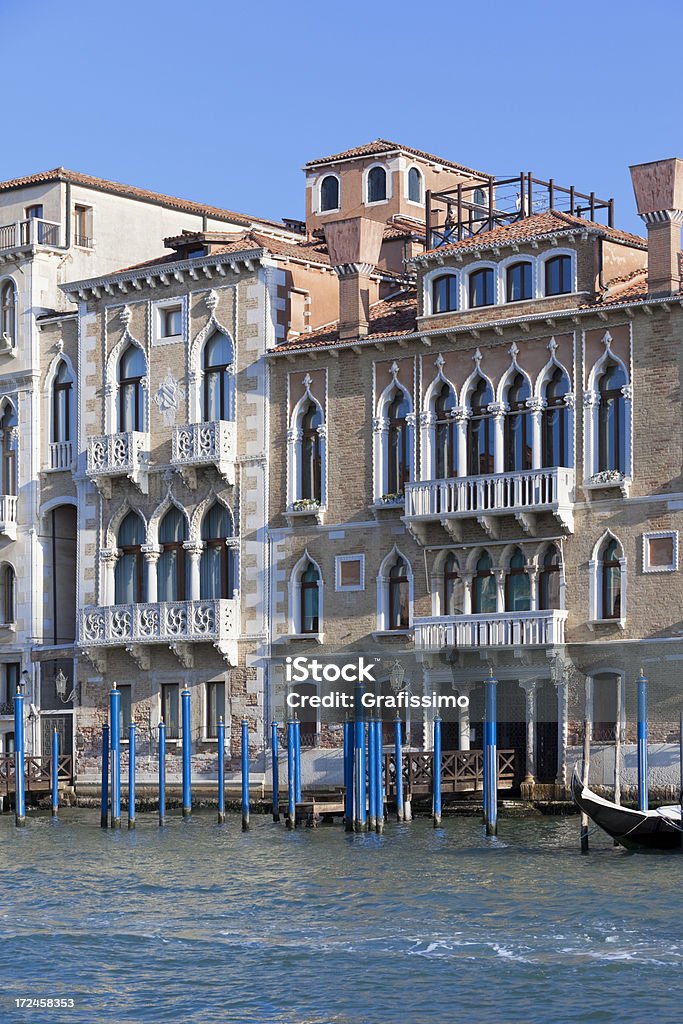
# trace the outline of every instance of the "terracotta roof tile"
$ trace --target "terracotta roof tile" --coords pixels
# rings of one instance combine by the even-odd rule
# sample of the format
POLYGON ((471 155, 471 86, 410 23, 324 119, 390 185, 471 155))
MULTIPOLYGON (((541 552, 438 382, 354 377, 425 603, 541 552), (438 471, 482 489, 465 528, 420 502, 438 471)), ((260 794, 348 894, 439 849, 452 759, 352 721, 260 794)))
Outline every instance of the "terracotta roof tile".
POLYGON ((359 157, 372 156, 394 152, 400 152, 410 154, 436 163, 446 167, 450 167, 487 180, 490 176, 466 166, 411 147, 405 146, 382 139, 377 139, 372 142, 332 155, 309 161, 305 164, 305 168, 313 168, 317 166, 329 164, 339 161, 359 157))
MULTIPOLYGON (((370 308, 369 334, 365 340, 372 341, 373 337, 384 338, 399 337, 410 334, 416 330, 416 293, 414 289, 409 289, 374 303, 370 308)), ((279 345, 274 351, 296 351, 304 349, 332 346, 339 341, 339 326, 337 322, 302 335, 279 345)))

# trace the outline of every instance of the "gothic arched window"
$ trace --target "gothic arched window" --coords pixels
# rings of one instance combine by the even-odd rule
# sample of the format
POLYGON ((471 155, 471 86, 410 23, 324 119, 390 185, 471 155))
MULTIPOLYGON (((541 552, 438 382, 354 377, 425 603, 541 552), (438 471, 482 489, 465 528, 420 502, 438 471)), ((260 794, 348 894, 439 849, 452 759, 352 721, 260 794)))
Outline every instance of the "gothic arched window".
POLYGON ((532 395, 528 380, 522 373, 517 371, 507 391, 507 399, 508 411, 505 417, 504 444, 505 460, 504 458, 505 471, 517 471, 532 469, 532 429, 531 414, 526 404, 532 395))
POLYGON ((233 599, 236 587, 236 552, 234 547, 226 542, 233 536, 233 521, 228 509, 216 501, 205 514, 202 522, 201 533, 203 547, 200 559, 200 596, 201 600, 220 599, 233 599))
POLYGON ((471 414, 467 422, 468 475, 480 475, 493 473, 494 465, 494 439, 492 427, 492 417, 488 410, 489 406, 493 401, 493 395, 491 387, 483 377, 479 377, 477 384, 471 394, 469 405, 471 414))
POLYGON ((621 619, 622 599, 622 570, 620 545, 616 539, 612 538, 607 540, 602 550, 599 565, 600 583, 601 619, 621 619))
POLYGON ((547 381, 544 392, 545 406, 542 415, 542 462, 544 467, 570 467, 570 444, 569 411, 565 399, 570 389, 569 379, 561 367, 557 366, 547 381))
POLYGON ((320 583, 320 574, 314 563, 309 561, 301 573, 300 582, 300 614, 299 633, 319 633, 320 583))
POLYGON ((219 420, 229 420, 233 418, 232 401, 232 373, 233 355, 232 346, 228 338, 221 331, 215 331, 206 342, 203 352, 203 415, 204 423, 219 420))
POLYGON ((146 362, 144 354, 138 346, 130 343, 119 358, 118 371, 119 397, 119 432, 140 431, 145 430, 145 416, 143 386, 143 381, 146 375, 146 362))
POLYGON ((190 591, 189 576, 189 564, 183 544, 187 539, 187 525, 186 518, 178 508, 173 506, 164 515, 159 528, 159 540, 161 552, 157 567, 158 600, 162 602, 188 600, 190 591))
POLYGON ((505 599, 506 611, 514 612, 529 611, 531 603, 530 579, 526 569, 526 562, 521 548, 516 548, 510 558, 508 571, 505 578, 505 599))
POLYGON ((450 385, 444 381, 435 398, 434 405, 435 425, 434 429, 435 453, 435 479, 446 479, 454 477, 457 471, 457 427, 451 414, 455 406, 455 395, 450 385))
POLYGON ((457 615, 461 613, 461 608, 458 607, 457 600, 457 589, 458 578, 457 565, 455 557, 452 553, 449 553, 444 563, 443 578, 443 614, 449 616, 457 615))
POLYGON ((141 603, 144 599, 144 572, 142 548, 145 536, 144 522, 137 513, 130 511, 125 517, 119 527, 117 537, 117 547, 120 552, 115 571, 115 604, 141 603))
POLYGON ((492 564, 490 555, 484 551, 477 561, 472 587, 472 610, 474 614, 491 614, 497 612, 497 601, 496 582, 492 570, 492 564))
POLYGON ((63 442, 71 440, 71 396, 73 383, 65 360, 60 360, 53 382, 52 393, 53 412, 52 421, 52 442, 63 442))
POLYGON ((0 340, 6 338, 9 344, 16 346, 17 341, 16 332, 16 290, 13 280, 7 280, 2 286, 0 293, 0 340))
POLYGON ((388 405, 388 417, 389 423, 388 440, 387 493, 401 493, 410 478, 410 463, 408 445, 408 427, 406 418, 410 412, 410 403, 405 393, 400 388, 396 388, 388 405))
POLYGON ((561 605, 561 558, 557 546, 553 545, 546 550, 542 560, 538 580, 538 606, 540 610, 560 609, 561 605))
POLYGON ((627 383, 626 376, 620 364, 610 360, 605 366, 598 382, 599 405, 598 410, 598 471, 613 470, 625 473, 626 461, 626 428, 625 399, 622 390, 627 383))
POLYGON ((390 569, 388 582, 389 590, 388 610, 389 614, 388 628, 391 630, 408 629, 410 616, 410 592, 407 562, 399 555, 390 569))
POLYGON ((301 417, 301 498, 314 500, 322 503, 322 473, 321 440, 318 428, 323 424, 321 409, 316 403, 311 401, 305 408, 301 417))

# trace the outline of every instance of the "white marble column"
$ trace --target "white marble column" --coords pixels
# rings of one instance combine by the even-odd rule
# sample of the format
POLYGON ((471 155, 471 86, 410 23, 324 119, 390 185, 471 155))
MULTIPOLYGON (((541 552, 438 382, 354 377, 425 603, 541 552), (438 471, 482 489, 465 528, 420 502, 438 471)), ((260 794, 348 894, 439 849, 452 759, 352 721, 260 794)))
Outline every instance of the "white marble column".
POLYGON ((100 602, 102 606, 110 606, 114 604, 115 596, 115 569, 119 554, 118 549, 101 549, 100 554, 101 576, 101 587, 100 602))
MULTIPOLYGON (((469 706, 464 708, 459 708, 459 746, 461 750, 470 750, 470 711, 469 706)), ((458 685, 458 695, 469 697, 474 684, 464 683, 458 685)))
POLYGON ((195 601, 200 600, 200 560, 203 547, 200 543, 190 542, 185 542, 183 546, 190 559, 190 600, 195 601))
POLYGON ((537 705, 537 681, 524 681, 519 683, 525 692, 526 754, 526 772, 525 783, 533 784, 536 779, 536 735, 537 705))
POLYGON ((473 574, 462 574, 461 578, 463 586, 463 614, 468 615, 472 614, 472 594, 473 574))
POLYGON ((147 603, 157 603, 158 599, 158 589, 157 566, 161 552, 161 548, 152 544, 144 544, 142 550, 146 565, 146 596, 145 598, 147 603))
POLYGON ((488 406, 488 410, 492 415, 493 432, 494 442, 494 473, 498 474, 504 472, 505 457, 504 444, 504 419, 506 410, 506 406, 502 403, 493 402, 488 406))

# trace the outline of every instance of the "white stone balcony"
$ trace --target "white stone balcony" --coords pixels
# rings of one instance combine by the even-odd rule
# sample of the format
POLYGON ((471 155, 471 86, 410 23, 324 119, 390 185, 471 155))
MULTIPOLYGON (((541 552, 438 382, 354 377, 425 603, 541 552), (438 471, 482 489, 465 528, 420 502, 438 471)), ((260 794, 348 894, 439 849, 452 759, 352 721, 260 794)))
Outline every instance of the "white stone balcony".
POLYGON ((14 495, 0 495, 0 535, 12 540, 16 540, 17 528, 17 497, 14 495))
POLYGON ((71 441, 50 442, 49 449, 49 467, 50 471, 70 471, 72 467, 72 462, 73 454, 71 441))
POLYGON ((61 224, 40 218, 28 218, 0 226, 0 256, 4 256, 11 251, 32 246, 60 247, 62 243, 61 224))
POLYGON ((467 519, 477 521, 489 537, 498 537, 497 522, 504 516, 515 516, 525 532, 534 535, 537 517, 544 513, 551 513, 567 533, 573 531, 573 509, 574 470, 566 468, 549 468, 488 475, 415 482, 405 487, 405 520, 410 529, 419 535, 422 524, 438 521, 455 539, 461 539, 461 523, 467 519))
POLYGON ((219 421, 204 422, 174 426, 172 436, 172 463, 190 486, 196 487, 196 469, 213 465, 228 484, 234 484, 234 470, 236 451, 236 434, 234 421, 218 420, 219 421))
POLYGON ((150 439, 147 433, 132 431, 123 433, 105 435, 88 438, 87 447, 87 475, 91 478, 106 497, 111 497, 111 477, 127 476, 143 493, 147 493, 147 470, 150 439))
POLYGON ((174 652, 185 667, 191 667, 193 660, 191 644, 211 642, 231 665, 237 664, 237 639, 239 627, 238 598, 229 600, 222 599, 131 604, 81 608, 79 612, 79 643, 92 659, 92 651, 124 647, 142 668, 149 668, 147 645, 166 645, 174 652))
POLYGON ((413 623, 416 650, 438 650, 443 648, 511 646, 544 646, 564 643, 566 618, 568 614, 566 610, 538 610, 522 612, 504 612, 485 614, 416 618, 413 623))

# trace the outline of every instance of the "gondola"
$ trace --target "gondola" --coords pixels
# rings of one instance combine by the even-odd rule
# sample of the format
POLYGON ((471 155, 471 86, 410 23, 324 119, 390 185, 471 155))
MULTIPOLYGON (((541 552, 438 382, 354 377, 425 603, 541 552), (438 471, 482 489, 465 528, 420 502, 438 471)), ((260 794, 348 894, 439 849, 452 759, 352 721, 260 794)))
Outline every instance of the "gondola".
POLYGON ((681 805, 672 805, 646 811, 642 811, 620 806, 597 795, 583 784, 576 767, 572 779, 572 793, 575 803, 591 820, 621 845, 632 851, 681 850, 683 834, 681 830, 681 805))

